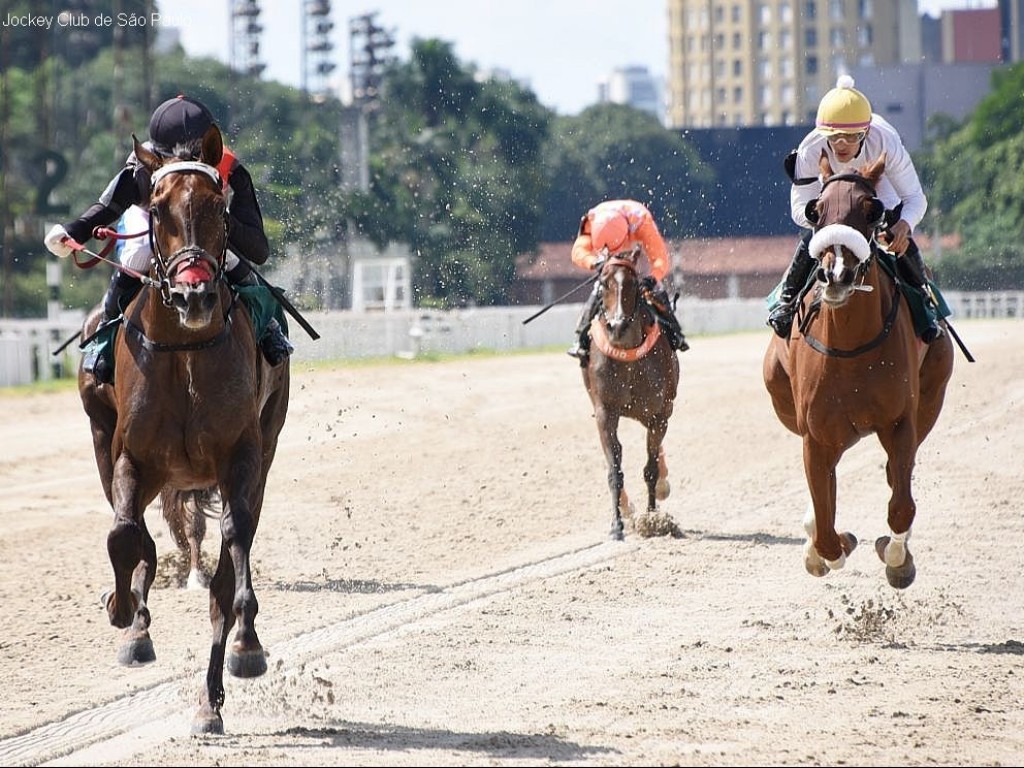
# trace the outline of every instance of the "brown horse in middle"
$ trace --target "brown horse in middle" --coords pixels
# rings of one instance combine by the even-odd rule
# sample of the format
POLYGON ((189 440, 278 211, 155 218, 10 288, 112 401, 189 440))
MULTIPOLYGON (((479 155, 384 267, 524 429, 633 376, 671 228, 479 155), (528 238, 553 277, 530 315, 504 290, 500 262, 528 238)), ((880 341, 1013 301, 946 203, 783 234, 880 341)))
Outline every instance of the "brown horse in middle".
POLYGON ((806 570, 817 577, 841 568, 858 542, 852 533, 836 531, 836 466, 847 449, 869 434, 876 434, 887 455, 886 476, 891 492, 888 508, 889 534, 876 539, 876 552, 886 565, 887 580, 896 589, 912 584, 917 570, 907 544, 916 512, 911 483, 917 450, 937 421, 953 366, 953 349, 948 332, 926 346, 917 338, 907 301, 903 299, 899 282, 879 265, 881 254, 873 236, 885 209, 874 193, 885 166, 885 154, 859 172, 835 175, 823 151, 820 166, 823 188, 807 217, 816 225, 809 252, 819 261, 815 289, 805 297, 790 339, 782 339, 773 334, 763 360, 764 380, 778 417, 786 428, 802 437, 804 466, 813 508, 803 522, 808 538, 804 552, 806 570))
POLYGON ((674 406, 679 376, 678 358, 667 339, 662 335, 652 310, 643 296, 637 270, 638 251, 613 256, 603 265, 598 280, 602 297, 600 311, 591 324, 592 341, 588 362, 582 370, 583 380, 593 405, 597 426, 608 467, 608 483, 611 494, 613 515, 611 537, 621 540, 624 536, 623 515, 631 512, 622 471, 622 445, 617 435, 620 417, 635 419, 647 429, 647 461, 642 473, 648 490, 647 512, 653 514, 658 500, 667 499, 670 489, 662 444, 674 406))

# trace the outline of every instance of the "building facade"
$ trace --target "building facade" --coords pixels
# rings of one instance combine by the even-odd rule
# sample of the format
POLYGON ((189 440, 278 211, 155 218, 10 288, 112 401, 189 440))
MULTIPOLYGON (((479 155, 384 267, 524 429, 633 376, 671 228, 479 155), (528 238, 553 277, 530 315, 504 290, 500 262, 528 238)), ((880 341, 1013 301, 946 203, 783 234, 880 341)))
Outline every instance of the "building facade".
POLYGON ((916 0, 669 0, 669 122, 672 127, 780 126, 812 123, 820 97, 835 84, 837 76, 857 66, 886 66, 921 60, 921 32, 916 0))

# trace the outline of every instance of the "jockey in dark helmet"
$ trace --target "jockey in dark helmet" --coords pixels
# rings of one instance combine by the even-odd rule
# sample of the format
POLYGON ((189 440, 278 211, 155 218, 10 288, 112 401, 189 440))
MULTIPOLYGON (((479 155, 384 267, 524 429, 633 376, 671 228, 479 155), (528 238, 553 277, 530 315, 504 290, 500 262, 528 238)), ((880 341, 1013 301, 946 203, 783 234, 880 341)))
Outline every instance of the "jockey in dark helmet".
MULTIPOLYGON (((226 277, 234 285, 256 285, 256 278, 247 262, 263 265, 269 256, 269 244, 264 230, 263 219, 249 171, 226 146, 218 170, 228 201, 228 250, 225 261, 226 277)), ((66 242, 86 243, 97 227, 106 227, 125 215, 127 231, 148 230, 149 175, 133 153, 94 204, 76 219, 64 225, 55 225, 47 234, 44 241, 47 249, 64 259, 74 251, 66 242)), ((164 157, 198 161, 204 135, 215 122, 212 113, 198 100, 180 95, 161 103, 151 116, 146 147, 164 157)), ((103 300, 105 320, 117 318, 140 289, 141 281, 128 271, 116 270, 103 300)), ((270 365, 279 365, 294 349, 274 319, 259 343, 270 365)), ((122 249, 121 264, 134 272, 145 274, 149 270, 150 254, 148 238, 137 238, 122 249)), ((112 374, 107 361, 97 361, 93 374, 101 381, 110 382, 112 374)))

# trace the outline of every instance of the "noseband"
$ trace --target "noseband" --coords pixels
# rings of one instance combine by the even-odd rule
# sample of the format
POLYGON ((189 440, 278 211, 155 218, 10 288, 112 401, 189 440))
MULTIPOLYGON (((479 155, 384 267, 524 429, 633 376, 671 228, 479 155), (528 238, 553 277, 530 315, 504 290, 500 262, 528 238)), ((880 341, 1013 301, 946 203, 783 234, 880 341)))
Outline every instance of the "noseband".
MULTIPOLYGON (((198 244, 190 243, 178 249, 168 257, 164 257, 155 234, 157 219, 154 215, 155 207, 151 207, 149 236, 154 265, 159 281, 161 296, 165 306, 172 306, 171 291, 173 278, 181 271, 198 264, 207 264, 212 271, 214 283, 220 278, 223 272, 228 240, 228 216, 225 208, 223 214, 224 237, 220 253, 215 257, 198 244)), ((202 162, 187 161, 168 164, 155 171, 152 177, 150 187, 151 197, 160 181, 171 174, 180 173, 196 173, 204 175, 212 181, 218 191, 222 189, 220 175, 214 167, 202 162)))

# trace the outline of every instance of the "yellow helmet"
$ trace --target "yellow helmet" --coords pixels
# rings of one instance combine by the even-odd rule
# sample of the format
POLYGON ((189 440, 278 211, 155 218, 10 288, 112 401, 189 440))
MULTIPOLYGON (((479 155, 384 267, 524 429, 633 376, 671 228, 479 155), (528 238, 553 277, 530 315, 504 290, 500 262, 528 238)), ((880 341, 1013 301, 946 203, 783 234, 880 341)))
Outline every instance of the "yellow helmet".
POLYGON ((818 131, 826 135, 841 133, 856 133, 864 131, 870 126, 872 110, 869 100, 862 93, 854 88, 854 79, 848 75, 843 75, 838 78, 836 87, 828 91, 821 100, 817 111, 816 124, 818 131))

